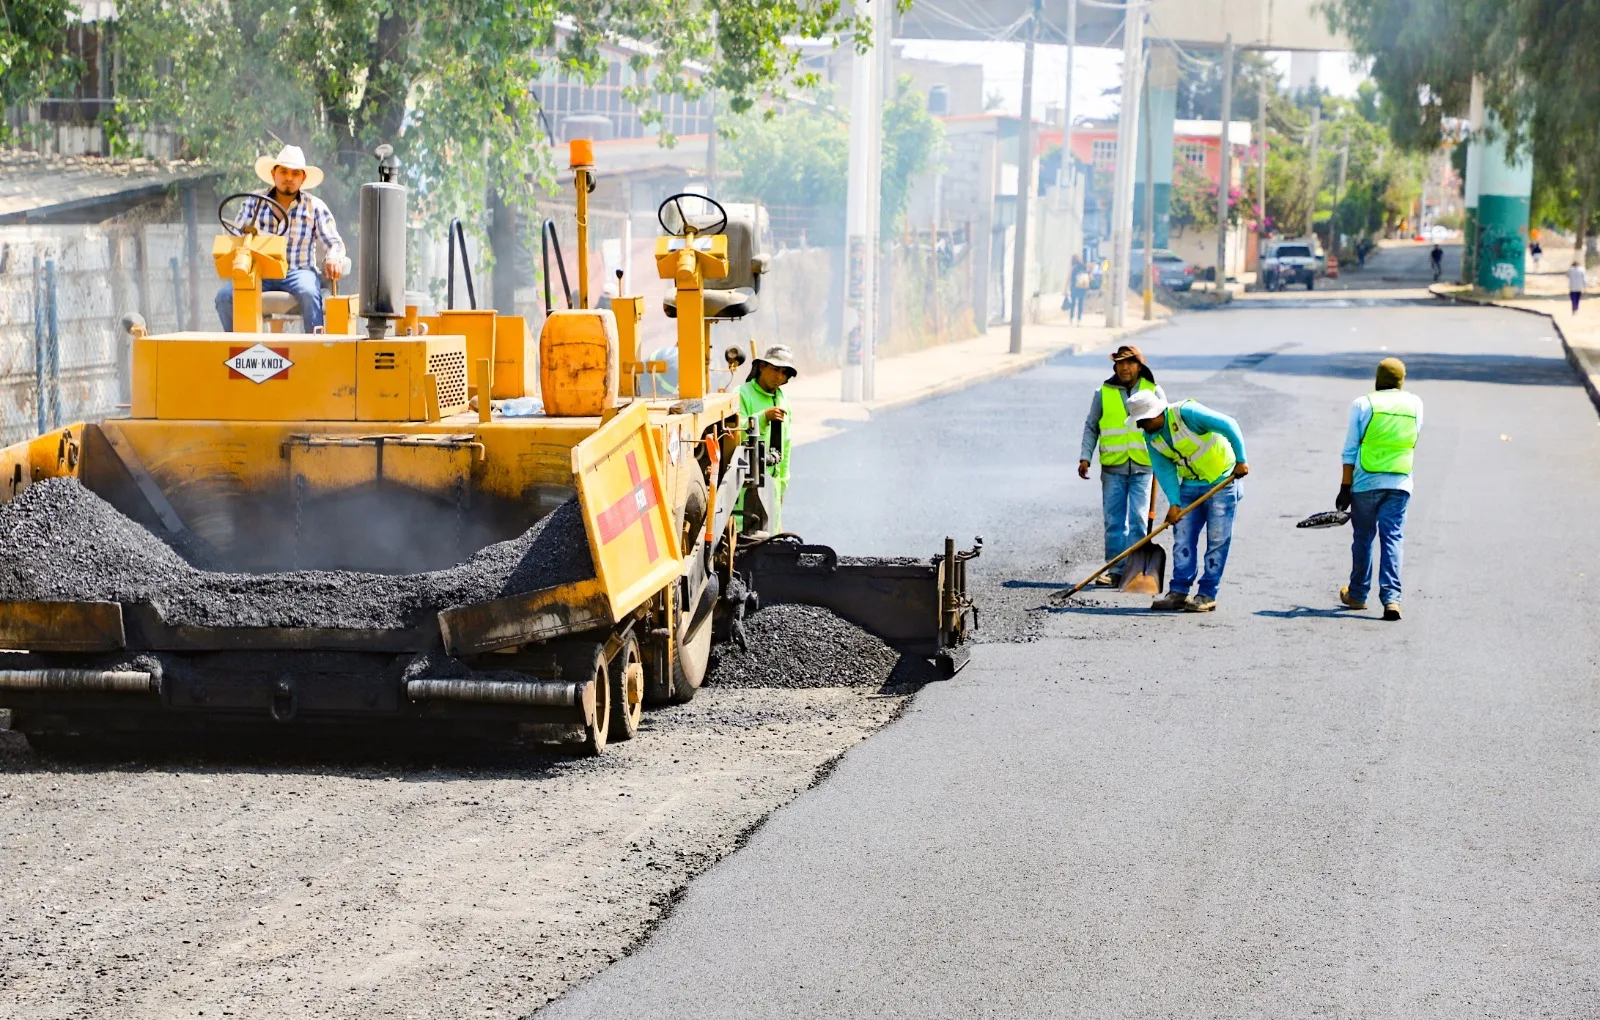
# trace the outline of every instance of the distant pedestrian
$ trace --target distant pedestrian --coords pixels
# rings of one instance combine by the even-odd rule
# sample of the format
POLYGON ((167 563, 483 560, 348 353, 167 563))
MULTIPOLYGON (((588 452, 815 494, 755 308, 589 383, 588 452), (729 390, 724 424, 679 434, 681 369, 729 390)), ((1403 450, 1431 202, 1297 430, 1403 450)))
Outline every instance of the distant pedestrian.
POLYGON ((1542 254, 1542 247, 1539 240, 1535 239, 1530 243, 1529 252, 1535 273, 1540 272, 1540 262, 1542 254))
POLYGON ((1090 289, 1092 280, 1088 268, 1081 255, 1075 254, 1072 259, 1068 283, 1068 301, 1069 321, 1076 324, 1081 322, 1087 295, 1090 289))
POLYGON ((1576 314, 1579 309, 1580 301, 1587 283, 1587 275, 1580 259, 1575 259, 1567 272, 1572 313, 1576 314))
MULTIPOLYGON (((1138 347, 1123 345, 1111 355, 1114 371, 1094 393, 1083 428, 1078 475, 1087 481, 1092 457, 1098 447, 1101 467, 1105 559, 1111 560, 1145 535, 1152 480, 1150 457, 1143 438, 1128 417, 1126 402, 1134 392, 1151 391, 1166 401, 1138 347)), ((1120 586, 1120 573, 1101 574, 1103 584, 1113 587, 1120 586)))
POLYGON ((1433 247, 1430 253, 1430 259, 1432 266, 1433 281, 1437 282, 1441 279, 1442 271, 1442 264, 1444 252, 1441 246, 1436 243, 1433 247))
POLYGON ((1398 358, 1386 358, 1377 365, 1375 391, 1352 402, 1343 454, 1343 471, 1335 508, 1350 511, 1353 527, 1352 566, 1349 584, 1339 590, 1340 601, 1349 609, 1365 609, 1372 576, 1372 544, 1376 537, 1380 552, 1378 583, 1385 621, 1401 620, 1401 572, 1404 523, 1412 488, 1413 453, 1422 427, 1423 401, 1401 389, 1407 369, 1398 358))
POLYGON ((1128 398, 1128 415, 1144 432, 1153 472, 1169 502, 1167 521, 1175 524, 1173 546, 1173 572, 1167 595, 1152 602, 1151 610, 1213 611, 1230 547, 1234 516, 1242 492, 1238 480, 1249 474, 1242 435, 1236 420, 1189 399, 1173 406, 1154 391, 1139 391, 1128 398), (1214 486, 1227 479, 1233 480, 1189 514, 1179 518, 1181 508, 1205 495, 1214 486), (1203 575, 1193 598, 1188 594, 1201 570, 1197 544, 1203 527, 1207 538, 1203 575))

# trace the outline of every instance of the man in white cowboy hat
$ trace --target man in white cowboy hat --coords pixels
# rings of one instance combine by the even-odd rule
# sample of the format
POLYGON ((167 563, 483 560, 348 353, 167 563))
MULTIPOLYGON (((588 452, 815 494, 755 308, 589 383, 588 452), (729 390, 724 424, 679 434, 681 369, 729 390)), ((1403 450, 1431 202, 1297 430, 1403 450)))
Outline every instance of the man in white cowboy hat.
MULTIPOLYGON (((791 349, 784 345, 773 345, 751 362, 750 378, 739 388, 740 414, 742 420, 757 419, 762 443, 770 443, 773 423, 783 422, 777 450, 769 450, 766 468, 768 480, 767 493, 769 518, 761 529, 772 533, 781 530, 781 507, 790 474, 790 456, 793 436, 783 386, 797 375, 791 349)), ((738 507, 743 508, 743 493, 738 507)))
MULTIPOLYGON (((283 280, 262 280, 262 290, 288 292, 298 300, 303 330, 308 334, 324 324, 324 306, 317 260, 317 243, 323 246, 321 269, 330 282, 342 277, 348 264, 345 246, 328 205, 305 191, 317 187, 325 177, 321 168, 307 163, 302 148, 286 144, 276 156, 261 156, 254 165, 258 177, 271 188, 262 194, 288 210, 288 221, 285 225, 270 203, 259 198, 245 199, 235 223, 239 227, 253 226, 260 232, 286 235, 287 271, 283 280)), ((233 329, 233 290, 231 280, 220 289, 215 304, 225 332, 233 329)))
POLYGON ((1236 507, 1241 495, 1239 480, 1249 473, 1243 438, 1237 421, 1190 399, 1172 405, 1156 390, 1137 390, 1126 398, 1127 417, 1144 431, 1152 469, 1169 503, 1167 521, 1174 524, 1173 571, 1168 593, 1153 603, 1152 610, 1213 611, 1228 556, 1236 507), (1192 599, 1189 593, 1200 571, 1198 544, 1202 527, 1207 535, 1203 574, 1192 599), (1177 518, 1181 508, 1199 499, 1224 480, 1228 483, 1185 517, 1177 518))

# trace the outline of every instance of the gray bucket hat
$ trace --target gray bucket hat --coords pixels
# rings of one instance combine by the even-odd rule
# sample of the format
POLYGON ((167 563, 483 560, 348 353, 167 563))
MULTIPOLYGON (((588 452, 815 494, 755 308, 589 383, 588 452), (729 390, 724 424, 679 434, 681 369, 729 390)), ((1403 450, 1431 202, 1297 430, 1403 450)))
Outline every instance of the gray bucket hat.
POLYGON ((755 359, 753 366, 765 363, 775 368, 786 370, 793 378, 798 372, 793 362, 793 352, 788 346, 780 344, 771 346, 759 357, 755 359))

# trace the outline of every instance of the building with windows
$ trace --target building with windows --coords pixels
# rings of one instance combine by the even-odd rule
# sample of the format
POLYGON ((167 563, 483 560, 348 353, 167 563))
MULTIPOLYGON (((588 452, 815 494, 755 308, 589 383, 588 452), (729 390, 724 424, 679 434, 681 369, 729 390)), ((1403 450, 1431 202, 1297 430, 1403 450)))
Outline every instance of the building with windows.
MULTIPOLYGON (((1174 127, 1174 171, 1186 166, 1200 170, 1214 186, 1220 176, 1221 152, 1221 122, 1213 120, 1176 120, 1174 127)), ((1093 120, 1074 127, 1071 150, 1077 159, 1094 167, 1097 187, 1109 188, 1111 172, 1117 163, 1117 120, 1093 120)), ((1235 121, 1230 124, 1228 133, 1233 155, 1229 185, 1235 189, 1241 185, 1245 165, 1251 152, 1253 125, 1246 121, 1235 121)), ((1045 150, 1061 145, 1063 132, 1057 124, 1042 131, 1041 142, 1045 150)))

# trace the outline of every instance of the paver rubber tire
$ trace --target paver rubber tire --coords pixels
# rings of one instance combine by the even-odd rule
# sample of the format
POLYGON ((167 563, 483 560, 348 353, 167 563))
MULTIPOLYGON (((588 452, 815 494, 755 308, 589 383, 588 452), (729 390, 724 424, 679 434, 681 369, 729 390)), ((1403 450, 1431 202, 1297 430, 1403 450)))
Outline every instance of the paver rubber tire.
POLYGON ((681 520, 681 548, 687 550, 693 548, 705 526, 709 500, 709 489, 706 479, 696 469, 689 472, 686 497, 681 520))
POLYGON ((704 681, 708 669, 710 653, 713 642, 712 614, 708 614, 678 647, 672 666, 673 689, 671 700, 672 704, 682 704, 691 701, 704 681))
POLYGON ((708 578, 690 618, 682 621, 672 666, 672 691, 669 701, 674 704, 682 704, 691 700, 703 682, 708 671, 711 649, 714 642, 714 628, 715 608, 721 593, 717 577, 713 575, 708 578))
POLYGON ((593 756, 602 753, 610 735, 612 709, 612 688, 609 665, 605 659, 603 643, 576 642, 557 650, 558 660, 562 677, 575 679, 586 677, 591 678, 595 700, 594 721, 592 725, 585 723, 582 745, 583 753, 593 756))
POLYGON ((629 740, 637 733, 642 719, 645 680, 642 650, 638 639, 630 633, 616 656, 609 665, 611 696, 609 739, 617 742, 629 740))

